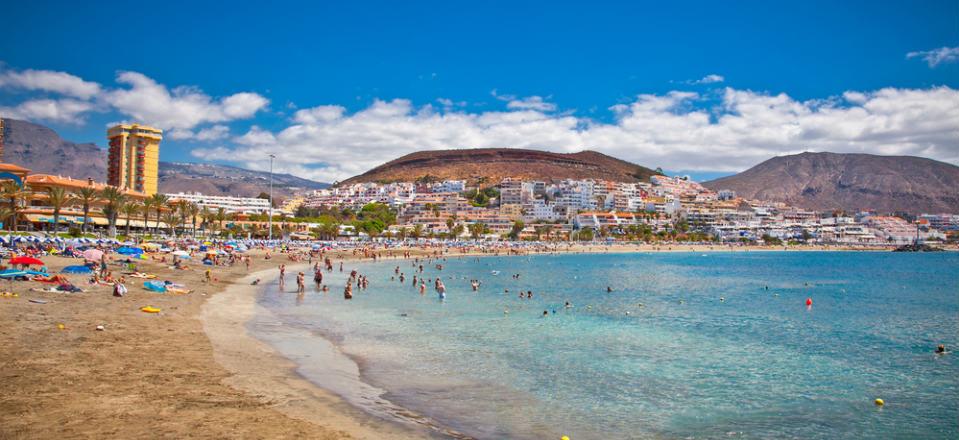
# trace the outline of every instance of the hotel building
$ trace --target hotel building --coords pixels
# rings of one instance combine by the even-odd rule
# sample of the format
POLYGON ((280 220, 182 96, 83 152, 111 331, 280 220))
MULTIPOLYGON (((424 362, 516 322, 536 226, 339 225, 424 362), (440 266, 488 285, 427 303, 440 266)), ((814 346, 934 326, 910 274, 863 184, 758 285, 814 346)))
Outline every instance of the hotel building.
POLYGON ((151 127, 135 124, 119 124, 108 129, 109 148, 108 173, 108 184, 119 188, 143 193, 150 195, 157 193, 158 179, 159 145, 162 138, 162 131, 151 127))

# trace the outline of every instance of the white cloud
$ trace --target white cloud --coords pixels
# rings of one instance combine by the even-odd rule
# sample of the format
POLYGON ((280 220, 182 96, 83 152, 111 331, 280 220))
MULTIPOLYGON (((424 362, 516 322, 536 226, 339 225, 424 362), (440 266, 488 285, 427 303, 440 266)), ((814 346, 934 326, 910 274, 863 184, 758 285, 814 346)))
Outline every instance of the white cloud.
POLYGON ((531 96, 526 98, 510 100, 507 104, 507 108, 512 109, 529 110, 533 110, 545 112, 550 112, 556 110, 556 105, 545 101, 541 96, 531 96))
POLYGON ((943 63, 949 63, 959 61, 959 47, 941 47, 941 48, 925 51, 916 51, 907 53, 906 58, 909 59, 918 57, 927 62, 927 63, 930 68, 934 68, 943 63))
POLYGON ((170 90, 165 86, 142 74, 135 72, 120 72, 116 81, 129 87, 109 91, 104 94, 103 99, 118 111, 140 122, 171 130, 189 130, 201 124, 223 122, 250 117, 267 105, 269 101, 256 93, 238 93, 219 100, 215 100, 198 89, 190 87, 178 87, 170 90))
POLYGON ((710 74, 698 80, 688 81, 689 84, 707 84, 720 83, 725 81, 725 78, 723 76, 716 74, 710 74))
POLYGON ((116 78, 119 88, 105 88, 98 83, 86 81, 69 73, 53 71, 29 70, 0 72, 0 89, 7 88, 46 92, 62 96, 56 99, 35 96, 15 106, 0 107, 0 111, 7 117, 76 123, 81 121, 84 113, 96 110, 101 111, 115 110, 130 120, 159 127, 168 131, 172 139, 216 140, 226 137, 229 131, 222 123, 251 117, 268 105, 269 101, 259 94, 248 92, 237 93, 218 99, 214 99, 195 87, 182 86, 171 89, 142 74, 135 72, 120 72, 116 78), (197 131, 193 130, 205 124, 217 124, 197 131))
POLYGON ((29 90, 36 90, 56 93, 86 100, 91 98, 100 93, 101 89, 100 85, 94 82, 88 82, 76 76, 63 72, 44 70, 35 70, 29 69, 21 71, 10 71, 0 72, 0 88, 7 87, 29 90))
POLYGON ((166 137, 176 140, 185 140, 190 139, 200 141, 209 141, 223 139, 229 136, 229 127, 222 125, 216 125, 194 132, 193 130, 177 128, 166 132, 166 137))
POLYGON ((82 115, 87 112, 93 110, 94 106, 89 102, 68 98, 63 99, 35 99, 26 101, 12 107, 0 107, 0 116, 11 118, 29 120, 41 120, 55 122, 77 124, 83 122, 82 115))
POLYGON ((342 116, 346 109, 342 106, 330 105, 322 106, 299 110, 294 115, 294 121, 304 124, 314 124, 336 120, 342 116))
POLYGON ((703 108, 704 99, 696 93, 675 91, 662 95, 639 95, 630 103, 613 106, 614 120, 608 123, 530 108, 474 113, 463 111, 436 111, 430 106, 414 107, 409 100, 376 101, 367 108, 348 115, 337 106, 317 107, 295 118, 293 124, 275 133, 255 127, 235 140, 235 146, 194 150, 194 156, 203 159, 232 161, 254 169, 266 169, 264 158, 271 153, 278 155, 275 169, 323 181, 341 180, 410 152, 435 149, 499 147, 531 148, 570 153, 588 148, 651 167, 694 170, 739 171, 773 156, 808 151, 857 152, 924 156, 959 164, 959 91, 946 87, 926 89, 887 88, 873 91, 850 91, 840 97, 811 101, 798 101, 785 94, 770 94, 726 88, 717 107, 703 108), (317 117, 328 112, 336 117, 317 117))

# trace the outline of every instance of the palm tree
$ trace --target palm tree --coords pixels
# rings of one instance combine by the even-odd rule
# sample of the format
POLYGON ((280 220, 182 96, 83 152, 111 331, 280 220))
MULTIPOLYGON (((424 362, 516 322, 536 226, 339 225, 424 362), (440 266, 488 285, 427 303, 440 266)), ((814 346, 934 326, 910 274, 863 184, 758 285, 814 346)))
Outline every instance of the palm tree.
POLYGON ((169 201, 169 197, 165 195, 160 193, 156 193, 151 196, 150 199, 153 203, 155 211, 156 217, 156 221, 154 231, 155 236, 159 230, 161 215, 169 201))
POLYGON ((14 211, 10 208, 6 206, 2 206, 4 207, 0 207, 0 223, 6 223, 7 219, 14 215, 14 211))
POLYGON ((58 233, 59 225, 59 221, 62 208, 72 202, 72 195, 61 187, 51 187, 47 189, 48 203, 53 209, 53 224, 54 234, 58 233))
POLYGON ((215 215, 215 219, 218 221, 219 227, 221 231, 223 228, 223 224, 227 217, 225 210, 223 207, 218 207, 215 215))
POLYGON ((423 228, 422 224, 418 224, 416 225, 415 225, 411 235, 414 239, 417 239, 421 237, 423 232, 423 228))
POLYGON ((15 233, 18 228, 18 216, 21 205, 28 195, 28 191, 12 180, 7 180, 0 187, 0 198, 7 200, 9 207, 12 212, 11 217, 12 229, 15 233))
POLYGON ((155 206, 155 201, 151 198, 145 198, 141 203, 141 213, 143 214, 143 218, 144 222, 143 227, 142 234, 146 235, 149 229, 149 222, 150 216, 155 206))
POLYGON ((135 201, 129 201, 120 206, 120 212, 124 215, 126 222, 125 230, 125 234, 129 239, 131 232, 131 227, 132 219, 140 212, 141 208, 141 204, 135 201))
POLYGON ((116 236, 116 223, 120 208, 127 201, 127 196, 119 188, 112 186, 108 186, 101 191, 100 197, 106 202, 102 210, 104 215, 108 218, 109 234, 112 238, 116 236))
MULTIPOLYGON (((204 206, 200 214, 203 219, 204 229, 208 230, 207 231, 213 227, 212 223, 215 218, 215 214, 210 211, 208 207, 204 206)), ((206 233, 209 235, 209 232, 206 233)))
POLYGON ((180 217, 174 211, 169 211, 163 214, 163 221, 166 223, 170 230, 170 233, 175 239, 176 235, 176 229, 180 223, 180 217))
POLYGON ((192 237, 195 238, 196 236, 197 222, 197 218, 200 212, 199 206, 194 203, 188 203, 183 206, 183 210, 186 214, 191 220, 192 224, 192 237))
POLYGON ((99 199, 99 192, 93 187, 84 187, 74 193, 75 199, 82 206, 83 214, 83 221, 81 230, 82 234, 87 232, 87 226, 91 205, 99 199))

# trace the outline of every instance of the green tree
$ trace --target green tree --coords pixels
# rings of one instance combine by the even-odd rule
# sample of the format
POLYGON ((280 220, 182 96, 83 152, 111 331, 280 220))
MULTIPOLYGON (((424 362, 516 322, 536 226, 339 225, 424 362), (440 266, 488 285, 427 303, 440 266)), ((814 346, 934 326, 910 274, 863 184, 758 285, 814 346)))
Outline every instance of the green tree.
POLYGON ((142 213, 144 222, 142 231, 142 235, 148 234, 149 230, 149 220, 152 213, 156 204, 155 200, 151 196, 141 201, 140 213, 142 213))
POLYGON ((61 187, 49 187, 47 190, 47 203, 53 210, 53 231, 55 235, 59 229, 59 221, 61 213, 63 207, 70 204, 72 201, 72 195, 63 188, 61 187))
POLYGON ((103 214, 108 218, 108 232, 111 238, 116 236, 116 223, 120 208, 127 200, 126 194, 118 188, 113 186, 108 186, 100 192, 100 198, 106 202, 103 208, 103 214))
POLYGON ((83 221, 81 229, 81 232, 86 233, 87 231, 87 227, 91 206, 99 200, 99 192, 93 187, 87 186, 89 187, 84 187, 74 193, 75 195, 75 200, 81 205, 83 214, 83 221))
POLYGON ((131 230, 131 226, 132 220, 136 215, 140 213, 141 207, 141 203, 132 200, 128 201, 121 206, 120 211, 124 216, 126 221, 125 231, 125 235, 130 238, 131 230))
POLYGON ((156 221, 154 229, 154 234, 158 234, 160 222, 163 211, 168 209, 169 197, 164 194, 156 193, 151 196, 149 200, 152 200, 153 207, 155 211, 155 215, 156 221))
POLYGON ((22 187, 13 180, 6 180, 0 187, 0 197, 7 201, 9 207, 12 212, 11 217, 12 231, 17 231, 18 227, 19 213, 22 205, 25 201, 29 193, 25 187, 22 187))
POLYGON ((511 240, 518 240, 521 233, 525 226, 524 222, 520 220, 516 220, 513 225, 509 234, 508 235, 511 240))
POLYGON ((183 210, 188 218, 190 218, 191 222, 191 235, 194 239, 196 237, 197 221, 198 216, 200 212, 199 206, 195 203, 188 203, 183 206, 183 210))

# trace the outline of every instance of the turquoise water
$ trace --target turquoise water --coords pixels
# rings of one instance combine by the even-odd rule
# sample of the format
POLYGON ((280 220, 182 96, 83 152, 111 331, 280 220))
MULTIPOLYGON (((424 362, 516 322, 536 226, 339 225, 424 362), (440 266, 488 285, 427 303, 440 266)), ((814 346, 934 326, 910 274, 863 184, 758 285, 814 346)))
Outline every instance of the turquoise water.
MULTIPOLYGON (((352 302, 341 299, 345 274, 328 273, 329 293, 315 292, 311 286, 303 299, 270 285, 257 302, 271 318, 251 323, 252 330, 303 366, 301 373, 322 385, 331 378, 309 373, 323 368, 310 360, 311 338, 327 337, 360 364, 364 381, 383 392, 381 398, 464 434, 480 438, 556 438, 566 434, 575 439, 644 438, 778 438, 827 439, 860 438, 959 438, 959 353, 934 355, 936 344, 959 349, 959 253, 920 254, 800 252, 749 252, 745 253, 681 253, 465 258, 450 258, 442 271, 424 263, 426 278, 442 276, 449 293, 441 302, 430 284, 424 296, 411 286, 411 261, 353 264, 372 281, 369 290, 357 292, 352 302), (284 345, 281 333, 266 330, 269 326, 308 334, 284 345), (404 286, 390 279, 397 264, 408 277, 404 286), (484 282, 478 293, 470 291, 470 278, 484 282), (517 291, 533 291, 533 299, 518 299, 517 291), (875 397, 886 400, 883 408, 872 405, 875 397)), ((286 291, 296 288, 289 275, 286 291)))

